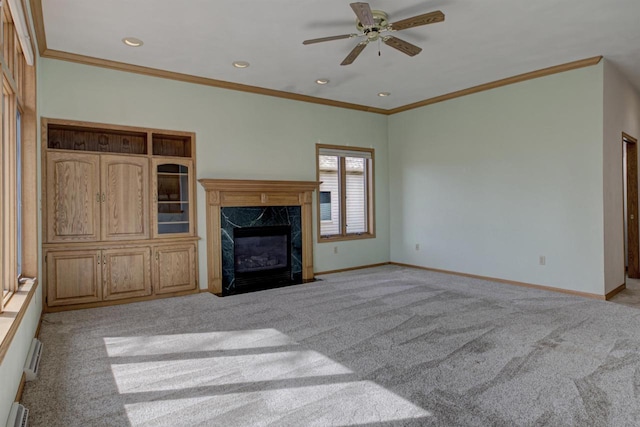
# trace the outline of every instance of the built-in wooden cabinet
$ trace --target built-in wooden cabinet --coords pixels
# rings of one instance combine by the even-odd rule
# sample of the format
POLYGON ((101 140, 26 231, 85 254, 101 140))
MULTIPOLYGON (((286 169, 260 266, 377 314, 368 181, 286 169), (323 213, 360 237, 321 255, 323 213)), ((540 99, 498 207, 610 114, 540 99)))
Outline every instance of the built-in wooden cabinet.
POLYGON ((43 199, 45 203, 43 214, 43 250, 46 266, 46 307, 71 306, 86 304, 103 305, 115 300, 126 301, 197 291, 197 243, 195 197, 195 137, 193 133, 175 132, 48 119, 43 119, 43 199))

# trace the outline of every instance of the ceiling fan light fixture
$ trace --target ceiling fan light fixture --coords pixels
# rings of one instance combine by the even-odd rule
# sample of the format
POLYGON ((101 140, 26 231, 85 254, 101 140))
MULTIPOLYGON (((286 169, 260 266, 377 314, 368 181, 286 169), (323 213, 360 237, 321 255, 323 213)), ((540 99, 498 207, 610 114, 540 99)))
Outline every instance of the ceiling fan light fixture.
POLYGON ((330 81, 329 79, 323 78, 319 78, 321 79, 317 79, 316 82, 319 85, 325 85, 329 83, 330 81))
POLYGON ((249 62, 243 61, 235 61, 232 63, 235 68, 239 68, 241 69, 249 67, 249 62))
POLYGON ((122 39, 122 42, 126 45, 130 47, 139 47, 143 45, 143 41, 137 38, 133 37, 126 37, 122 39))
POLYGON ((391 95, 391 93, 389 92, 379 92, 378 95, 380 97, 387 97, 391 95))

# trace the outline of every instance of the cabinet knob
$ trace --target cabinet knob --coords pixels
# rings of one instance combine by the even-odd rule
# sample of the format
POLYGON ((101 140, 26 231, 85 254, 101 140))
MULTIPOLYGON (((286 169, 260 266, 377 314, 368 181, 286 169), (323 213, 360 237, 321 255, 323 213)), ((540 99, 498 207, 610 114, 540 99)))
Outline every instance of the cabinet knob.
POLYGON ((100 193, 96 193, 96 202, 99 203, 100 203, 100 193))

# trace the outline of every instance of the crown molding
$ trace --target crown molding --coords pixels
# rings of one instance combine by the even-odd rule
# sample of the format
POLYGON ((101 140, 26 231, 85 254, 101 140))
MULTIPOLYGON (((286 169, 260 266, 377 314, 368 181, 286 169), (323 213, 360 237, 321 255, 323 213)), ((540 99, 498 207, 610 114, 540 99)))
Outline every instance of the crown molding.
POLYGON ((66 61, 116 70, 169 79, 196 84, 293 100, 386 115, 391 115, 464 96, 541 77, 598 64, 602 60, 602 56, 597 56, 541 69, 468 88, 391 109, 384 109, 281 91, 191 75, 103 59, 50 49, 47 45, 42 8, 42 0, 30 0, 36 35, 36 43, 41 57, 66 61))
POLYGON ((390 115, 433 104, 464 96, 521 82, 567 71, 573 70, 598 64, 602 60, 602 56, 597 56, 538 70, 506 78, 465 89, 453 92, 432 98, 427 99, 386 111, 390 115))
POLYGON ((601 61, 602 56, 594 57, 558 65, 483 84, 469 88, 416 102, 392 109, 384 109, 298 94, 202 77, 108 60, 60 51, 47 49, 40 55, 45 58, 61 60, 150 76, 238 91, 270 96, 292 100, 386 115, 391 115, 410 110, 460 97, 550 75, 595 65, 601 61))
POLYGON ((163 78, 208 86, 275 97, 329 106, 380 114, 388 114, 386 110, 363 105, 343 102, 259 87, 185 74, 109 60, 49 49, 40 54, 44 58, 55 59, 122 71, 163 78))

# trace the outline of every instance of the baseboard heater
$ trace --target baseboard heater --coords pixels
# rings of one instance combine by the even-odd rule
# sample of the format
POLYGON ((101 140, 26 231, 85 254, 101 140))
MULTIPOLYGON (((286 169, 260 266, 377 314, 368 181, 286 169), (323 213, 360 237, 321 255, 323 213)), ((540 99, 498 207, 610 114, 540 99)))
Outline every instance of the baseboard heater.
POLYGON ((32 381, 36 379, 39 367, 42 350, 42 343, 36 338, 34 338, 31 345, 25 362, 24 371, 26 381, 32 381))
POLYGON ((11 407, 9 415, 7 422, 6 427, 28 427, 28 409, 26 408, 18 402, 14 402, 11 407))

